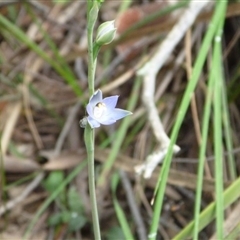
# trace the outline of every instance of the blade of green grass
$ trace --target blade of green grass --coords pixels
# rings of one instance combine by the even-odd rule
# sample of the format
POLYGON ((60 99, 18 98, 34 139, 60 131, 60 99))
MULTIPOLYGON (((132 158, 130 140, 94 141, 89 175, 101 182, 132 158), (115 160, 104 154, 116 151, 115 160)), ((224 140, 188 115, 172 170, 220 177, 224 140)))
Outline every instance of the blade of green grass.
POLYGON ((33 172, 26 176, 21 178, 21 179, 18 180, 5 186, 6 187, 0 189, 3 189, 6 193, 6 191, 10 190, 10 189, 20 185, 28 181, 34 179, 32 178, 36 177, 37 173, 35 172, 33 172))
POLYGON ((4 16, 0 15, 0 28, 7 30, 10 33, 20 41, 35 52, 36 53, 56 70, 56 72, 60 74, 72 88, 74 92, 75 92, 77 96, 81 96, 82 95, 82 91, 77 82, 73 74, 72 74, 57 63, 55 59, 50 56, 43 50, 34 42, 19 28, 12 23, 6 18, 4 16))
POLYGON ((192 239, 196 240, 198 239, 199 227, 199 221, 201 202, 202 192, 203 182, 204 166, 205 156, 207 145, 208 134, 209 124, 211 109, 211 103, 213 95, 213 89, 214 79, 213 72, 212 70, 209 79, 205 106, 204 107, 203 122, 202 127, 202 139, 199 152, 199 156, 198 171, 197 178, 196 195, 195 199, 194 218, 194 238, 192 239))
POLYGON ((215 177, 215 184, 216 200, 217 198, 216 205, 216 227, 218 239, 223 239, 223 214, 224 214, 223 209, 223 201, 222 197, 223 187, 223 168, 222 147, 222 130, 221 125, 222 127, 221 116, 221 87, 220 82, 222 82, 222 80, 218 78, 220 74, 218 74, 219 69, 220 70, 218 66, 215 66, 215 74, 214 79, 215 77, 214 96, 214 106, 213 104, 214 116, 213 126, 214 132, 214 147, 215 163, 214 167, 215 177))
POLYGON ((229 82, 227 86, 227 94, 229 102, 232 102, 236 100, 236 99, 240 94, 239 80, 240 74, 240 60, 236 65, 234 72, 232 75, 233 75, 229 82))
POLYGON ((126 1, 122 1, 120 6, 118 12, 119 13, 126 11, 131 5, 133 1, 131 0, 124 0, 126 1))
POLYGON ((235 161, 235 157, 233 153, 233 144, 231 136, 232 134, 232 129, 231 129, 229 113, 227 96, 226 91, 226 85, 224 81, 222 83, 223 88, 222 89, 222 109, 224 132, 225 139, 227 151, 228 153, 228 159, 227 163, 229 172, 229 176, 230 180, 235 180, 237 177, 236 166, 235 161))
POLYGON ((193 68, 192 76, 188 84, 182 100, 176 120, 172 131, 170 144, 168 150, 167 154, 163 162, 163 166, 161 172, 159 176, 158 183, 156 187, 156 195, 153 213, 152 221, 149 234, 149 239, 156 240, 160 216, 162 208, 163 201, 167 180, 172 158, 173 152, 173 147, 175 143, 182 123, 185 115, 189 106, 192 94, 197 84, 200 75, 209 49, 211 45, 212 40, 217 29, 219 21, 224 13, 226 7, 227 1, 221 1, 216 4, 214 14, 210 23, 202 44, 200 50, 193 68))
POLYGON ((37 18, 33 12, 31 7, 30 6, 30 5, 25 3, 25 4, 27 11, 32 18, 35 23, 38 27, 39 32, 42 34, 44 39, 52 51, 53 55, 54 54, 53 58, 55 59, 57 63, 61 65, 68 74, 74 76, 66 61, 63 56, 60 55, 59 50, 54 42, 44 28, 43 28, 41 23, 37 18))
POLYGON ((216 203, 216 223, 217 239, 223 239, 223 232, 224 210, 224 205, 222 196, 223 194, 223 161, 222 138, 222 121, 221 115, 222 117, 221 105, 222 79, 223 77, 221 65, 221 35, 224 18, 219 19, 221 23, 218 30, 216 35, 214 44, 213 61, 213 66, 212 71, 214 71, 214 101, 213 105, 214 115, 213 123, 214 137, 214 152, 215 158, 214 165, 215 175, 214 173, 215 181, 216 203))
POLYGON ((116 193, 118 182, 119 184, 119 175, 118 173, 114 173, 111 180, 111 186, 113 198, 113 202, 116 214, 125 237, 125 239, 132 240, 130 239, 134 239, 128 222, 129 222, 124 213, 124 212, 121 207, 117 199, 116 193))
MULTIPOLYGON (((240 197, 240 190, 239 192, 240 186, 240 178, 237 178, 224 192, 223 194, 224 210, 240 197)), ((215 199, 217 200, 213 202, 208 206, 201 212, 200 217, 199 231, 203 229, 205 227, 215 218, 216 214, 215 215, 216 207, 216 202, 219 199, 215 199)), ((193 234, 194 221, 191 221, 184 229, 173 238, 173 240, 181 240, 185 239, 192 238, 193 234)))

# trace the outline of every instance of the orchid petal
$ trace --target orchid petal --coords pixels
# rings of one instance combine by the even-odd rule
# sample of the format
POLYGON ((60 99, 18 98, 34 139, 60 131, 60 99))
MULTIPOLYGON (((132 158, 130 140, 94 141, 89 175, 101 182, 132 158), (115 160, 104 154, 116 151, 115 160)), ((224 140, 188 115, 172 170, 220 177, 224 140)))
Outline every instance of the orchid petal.
POLYGON ((93 118, 94 118, 93 111, 94 106, 92 106, 89 102, 86 107, 86 110, 90 117, 93 118))
POLYGON ((119 97, 118 95, 115 96, 107 97, 102 100, 103 104, 104 102, 105 104, 106 105, 108 109, 112 109, 115 108, 119 97))
POLYGON ((87 118, 88 122, 91 127, 92 128, 96 128, 100 127, 100 123, 91 117, 89 115, 87 118))
POLYGON ((132 114, 132 112, 125 110, 117 108, 116 108, 112 111, 114 112, 110 115, 114 116, 114 119, 117 120, 118 120, 132 114))
POLYGON ((108 125, 113 123, 120 119, 132 114, 132 113, 126 110, 121 109, 117 108, 116 109, 108 110, 107 114, 103 116, 99 119, 97 121, 102 124, 104 125, 108 125))
POLYGON ((132 114, 132 113, 126 110, 115 108, 118 100, 119 95, 109 97, 102 99, 102 92, 101 90, 97 90, 91 97, 86 107, 86 110, 88 114, 87 120, 91 128, 96 128, 100 126, 100 124, 107 125, 113 124, 114 123, 118 120, 132 114))
POLYGON ((116 122, 116 120, 112 119, 105 119, 104 121, 100 120, 99 123, 101 123, 103 125, 110 125, 116 122))
POLYGON ((102 92, 99 88, 91 97, 89 103, 93 108, 97 103, 102 102, 102 92))

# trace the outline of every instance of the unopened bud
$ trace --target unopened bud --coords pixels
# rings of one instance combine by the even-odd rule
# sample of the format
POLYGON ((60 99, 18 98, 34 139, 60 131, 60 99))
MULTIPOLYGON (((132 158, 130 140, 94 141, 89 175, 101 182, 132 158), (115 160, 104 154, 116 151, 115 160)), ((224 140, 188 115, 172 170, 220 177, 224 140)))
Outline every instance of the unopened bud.
POLYGON ((108 44, 113 41, 116 31, 116 29, 114 25, 114 21, 108 21, 103 23, 99 26, 99 27, 97 31, 96 42, 99 45, 104 45, 108 44))

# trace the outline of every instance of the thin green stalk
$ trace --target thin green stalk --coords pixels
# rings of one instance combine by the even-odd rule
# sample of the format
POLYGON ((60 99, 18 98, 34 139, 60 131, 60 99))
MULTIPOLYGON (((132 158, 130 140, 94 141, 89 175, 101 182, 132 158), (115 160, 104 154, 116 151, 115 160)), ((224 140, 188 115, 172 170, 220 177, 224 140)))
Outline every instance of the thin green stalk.
POLYGON ((93 45, 93 32, 95 23, 97 18, 98 12, 98 4, 96 1, 92 2, 91 0, 88 0, 88 7, 89 11, 87 15, 87 28, 88 48, 88 82, 89 94, 90 96, 94 94, 95 91, 94 88, 95 71, 96 67, 96 57, 94 60, 93 45))
MULTIPOLYGON (((9 191, 11 189, 24 183, 28 181, 34 179, 32 178, 36 177, 37 173, 35 172, 34 172, 30 174, 25 177, 23 177, 18 180, 3 187, 1 187, 1 191, 2 190, 5 192, 9 191)), ((2 195, 1 192, 0 195, 2 195)), ((0 182, 1 184, 1 179, 0 182)))
POLYGON ((228 154, 228 159, 227 163, 229 172, 229 176, 230 180, 234 181, 237 177, 236 167, 234 154, 233 153, 233 144, 231 136, 232 135, 231 130, 229 112, 227 99, 227 95, 226 93, 227 89, 226 85, 224 81, 222 81, 222 87, 223 85, 222 92, 222 99, 223 113, 223 117, 224 133, 226 140, 226 146, 228 154))
MULTIPOLYGON (((94 128, 93 130, 88 123, 84 132, 84 138, 87 151, 88 161, 88 174, 89 188, 91 203, 92 214, 94 234, 94 239, 101 240, 99 221, 98 215, 96 195, 95 182, 94 156, 94 128)), ((96 64, 97 57, 94 57, 93 40, 93 32, 98 13, 98 4, 96 1, 88 0, 87 3, 87 25, 88 47, 88 82, 89 94, 90 96, 94 94, 94 84, 96 64)))
POLYGON ((214 66, 213 70, 214 72, 214 127, 213 125, 214 133, 214 146, 215 164, 214 168, 215 172, 215 182, 216 200, 217 198, 216 205, 216 221, 217 239, 223 239, 223 228, 224 214, 223 191, 223 161, 222 138, 222 118, 221 103, 222 81, 223 75, 221 65, 221 35, 224 19, 223 18, 219 27, 215 38, 214 47, 214 58, 213 56, 214 66))
POLYGON ((132 2, 132 0, 127 0, 129 1, 122 1, 118 11, 118 13, 121 13, 125 11, 131 6, 132 2))
POLYGON ((99 240, 100 238, 101 240, 100 231, 99 222, 97 206, 96 194, 95 187, 95 178, 94 159, 94 133, 93 128, 92 130, 89 124, 88 124, 85 129, 84 134, 84 138, 86 146, 88 157, 88 173, 89 189, 91 204, 92 213, 93 225, 95 239, 99 240))
POLYGON ((196 240, 198 239, 200 215, 201 200, 202 194, 203 179, 204 167, 205 156, 207 144, 208 131, 209 127, 209 122, 211 110, 211 103, 213 95, 213 88, 214 80, 213 71, 211 71, 208 84, 208 89, 205 106, 204 109, 203 121, 202 130, 202 138, 199 155, 198 173, 197 176, 198 176, 196 190, 195 206, 194 213, 194 238, 192 239, 196 240))
MULTIPOLYGON (((200 150, 199 158, 198 177, 195 203, 194 226, 194 239, 196 240, 198 239, 199 227, 199 221, 201 201, 202 191, 202 187, 204 168, 204 162, 207 144, 207 140, 209 123, 212 97, 214 90, 214 83, 216 79, 219 80, 219 76, 215 75, 221 73, 221 69, 218 67, 221 62, 219 62, 221 58, 219 58, 218 49, 215 47, 214 50, 213 58, 212 62, 212 66, 209 79, 208 90, 207 98, 204 112, 203 125, 202 140, 200 150)), ((224 12, 217 32, 215 36, 215 41, 217 41, 222 38, 221 37, 222 27, 224 20, 225 17, 224 12)), ((219 127, 221 131, 221 126, 215 124, 213 125, 216 129, 216 131, 218 131, 219 127)), ((221 175, 219 169, 215 167, 215 169, 218 169, 219 173, 217 174, 221 175)), ((215 46, 218 44, 220 42, 216 42, 215 46)), ((217 93, 215 91, 215 98, 217 93)), ((221 47, 220 44, 219 47, 221 47)), ((220 102, 217 103, 220 104, 220 102)), ((221 140, 221 138, 218 139, 221 140)))
POLYGON ((203 41, 202 45, 199 51, 199 54, 194 65, 192 77, 191 78, 184 94, 183 99, 181 103, 173 130, 171 135, 171 139, 167 154, 163 162, 163 166, 158 180, 155 202, 154 207, 152 221, 149 234, 149 239, 154 240, 157 236, 157 232, 159 224, 159 220, 161 213, 163 201, 167 180, 172 158, 173 152, 173 147, 175 143, 182 123, 190 103, 191 97, 194 90, 196 86, 204 64, 208 51, 217 28, 222 15, 225 8, 226 2, 224 1, 219 1, 216 6, 216 8, 213 17, 203 41))
POLYGON ((120 205, 117 199, 116 193, 118 184, 119 182, 119 173, 116 172, 112 177, 111 180, 111 187, 113 194, 113 202, 115 210, 116 213, 120 224, 124 234, 125 238, 125 239, 130 240, 134 239, 134 238, 132 234, 131 229, 129 225, 129 221, 126 217, 123 210, 120 205))

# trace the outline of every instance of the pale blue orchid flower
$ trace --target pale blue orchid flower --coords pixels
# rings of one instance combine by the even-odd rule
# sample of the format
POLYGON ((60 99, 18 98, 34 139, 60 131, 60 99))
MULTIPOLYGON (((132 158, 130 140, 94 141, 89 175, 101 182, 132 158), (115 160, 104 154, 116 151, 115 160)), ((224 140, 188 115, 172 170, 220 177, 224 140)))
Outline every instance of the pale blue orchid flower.
POLYGON ((91 97, 88 104, 87 104, 86 108, 88 115, 87 120, 91 128, 96 128, 100 127, 101 123, 103 125, 109 125, 115 123, 116 121, 125 117, 132 114, 130 111, 125 110, 117 108, 115 108, 118 100, 118 95, 113 96, 104 98, 103 100, 102 96, 102 92, 101 90, 97 90, 91 97))

